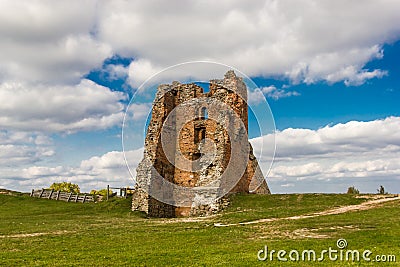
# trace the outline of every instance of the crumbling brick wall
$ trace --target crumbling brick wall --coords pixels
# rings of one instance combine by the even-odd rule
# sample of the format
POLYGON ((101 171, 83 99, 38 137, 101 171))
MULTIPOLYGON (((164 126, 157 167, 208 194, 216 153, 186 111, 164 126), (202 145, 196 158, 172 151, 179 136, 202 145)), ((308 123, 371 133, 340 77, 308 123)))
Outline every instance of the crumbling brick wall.
MULTIPOLYGON (((186 206, 167 204, 148 195, 144 192, 157 192, 164 199, 174 199, 174 193, 169 190, 165 190, 167 182, 184 187, 205 187, 211 184, 217 185, 217 191, 230 181, 228 177, 224 182, 222 177, 230 161, 238 165, 242 162, 235 162, 235 157, 232 153, 231 145, 234 140, 246 137, 246 145, 243 149, 249 149, 247 162, 242 175, 230 190, 230 193, 245 192, 250 192, 266 194, 270 193, 262 172, 254 155, 250 144, 247 140, 248 126, 247 89, 241 78, 236 76, 233 71, 228 71, 222 80, 210 80, 209 92, 204 92, 203 88, 193 83, 189 84, 182 84, 178 82, 160 85, 153 105, 151 121, 148 126, 145 142, 144 158, 137 168, 138 193, 134 196, 132 208, 142 210, 155 217, 171 217, 195 214, 198 208, 194 202, 186 206), (214 151, 206 156, 202 151, 214 151), (164 180, 156 179, 157 175, 161 176, 164 180), (241 120, 231 118, 235 115, 241 120)), ((203 204, 201 210, 214 211, 218 210, 218 205, 221 201, 215 201, 206 209, 203 204)), ((204 194, 212 199, 212 190, 204 194)))

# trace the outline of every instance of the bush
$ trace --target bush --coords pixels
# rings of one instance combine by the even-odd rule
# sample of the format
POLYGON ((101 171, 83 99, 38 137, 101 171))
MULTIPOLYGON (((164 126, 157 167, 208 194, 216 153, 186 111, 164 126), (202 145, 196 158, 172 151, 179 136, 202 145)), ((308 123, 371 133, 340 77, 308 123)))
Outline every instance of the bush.
MULTIPOLYGON (((107 196, 107 189, 103 189, 99 190, 91 190, 90 194, 96 195, 107 196)), ((109 192, 109 196, 112 196, 113 194, 113 192, 110 188, 109 192)))
POLYGON ((80 193, 80 189, 78 185, 70 182, 63 182, 59 183, 53 183, 50 187, 50 189, 52 189, 55 191, 60 191, 77 194, 80 193))
POLYGON ((135 191, 134 189, 129 189, 127 190, 126 191, 126 195, 129 195, 127 196, 132 195, 133 195, 135 191))
POLYGON ((386 192, 384 187, 381 185, 380 185, 379 189, 377 189, 378 194, 388 194, 388 192, 386 192))
POLYGON ((349 187, 347 191, 347 194, 359 194, 359 190, 354 187, 356 186, 351 186, 353 187, 349 187))

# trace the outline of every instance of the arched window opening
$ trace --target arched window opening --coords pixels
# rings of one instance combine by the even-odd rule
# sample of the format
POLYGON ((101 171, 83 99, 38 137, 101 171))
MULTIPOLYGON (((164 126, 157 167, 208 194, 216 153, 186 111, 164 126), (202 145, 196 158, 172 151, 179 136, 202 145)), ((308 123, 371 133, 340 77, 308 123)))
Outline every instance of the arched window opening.
POLYGON ((204 129, 203 128, 200 132, 200 136, 198 137, 200 137, 200 141, 203 141, 203 143, 206 137, 206 130, 204 129))
POLYGON ((208 112, 206 107, 202 107, 201 110, 201 114, 200 112, 201 116, 201 119, 208 119, 208 112))
POLYGON ((196 144, 202 141, 206 138, 206 129, 202 127, 200 128, 195 128, 194 133, 194 141, 196 144))

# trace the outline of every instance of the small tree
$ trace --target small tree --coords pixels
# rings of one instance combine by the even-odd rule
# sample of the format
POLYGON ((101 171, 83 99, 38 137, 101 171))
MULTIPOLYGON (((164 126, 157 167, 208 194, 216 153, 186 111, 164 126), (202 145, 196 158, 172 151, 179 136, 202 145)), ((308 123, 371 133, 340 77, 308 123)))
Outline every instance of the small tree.
POLYGON ((134 189, 128 189, 126 192, 127 195, 133 195, 135 191, 134 189))
MULTIPOLYGON (((90 194, 96 195, 107 196, 107 189, 103 189, 99 190, 91 190, 90 194)), ((113 192, 110 188, 109 190, 109 196, 112 196, 113 194, 113 192)))
POLYGON ((353 187, 349 187, 347 191, 347 194, 359 194, 359 190, 354 187, 356 186, 351 186, 353 187))
POLYGON ((78 185, 70 182, 63 182, 59 183, 53 183, 50 187, 50 189, 52 189, 56 191, 61 191, 70 193, 74 193, 76 194, 80 193, 80 189, 78 185))
POLYGON ((386 192, 384 186, 380 185, 379 189, 377 189, 378 194, 388 194, 388 192, 386 192))

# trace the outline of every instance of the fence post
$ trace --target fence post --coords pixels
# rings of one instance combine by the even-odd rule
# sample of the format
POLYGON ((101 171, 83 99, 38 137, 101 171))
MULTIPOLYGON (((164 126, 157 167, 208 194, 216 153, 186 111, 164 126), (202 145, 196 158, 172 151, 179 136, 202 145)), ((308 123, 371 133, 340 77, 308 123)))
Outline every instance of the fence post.
POLYGON ((67 202, 69 202, 71 198, 72 194, 72 192, 70 192, 67 202))
POLYGON ((106 200, 109 200, 109 185, 107 185, 107 191, 106 196, 106 200))
POLYGON ((43 192, 44 194, 44 190, 43 187, 39 196, 39 198, 42 198, 43 192))
POLYGON ((58 189, 57 194, 56 200, 59 200, 60 190, 59 191, 58 189))
POLYGON ((86 194, 84 194, 84 198, 82 203, 85 203, 86 198, 86 194))
POLYGON ((52 188, 51 191, 48 197, 48 199, 51 199, 52 195, 54 190, 52 188))
POLYGON ((34 195, 34 189, 32 189, 32 191, 30 195, 30 197, 33 197, 34 195))

